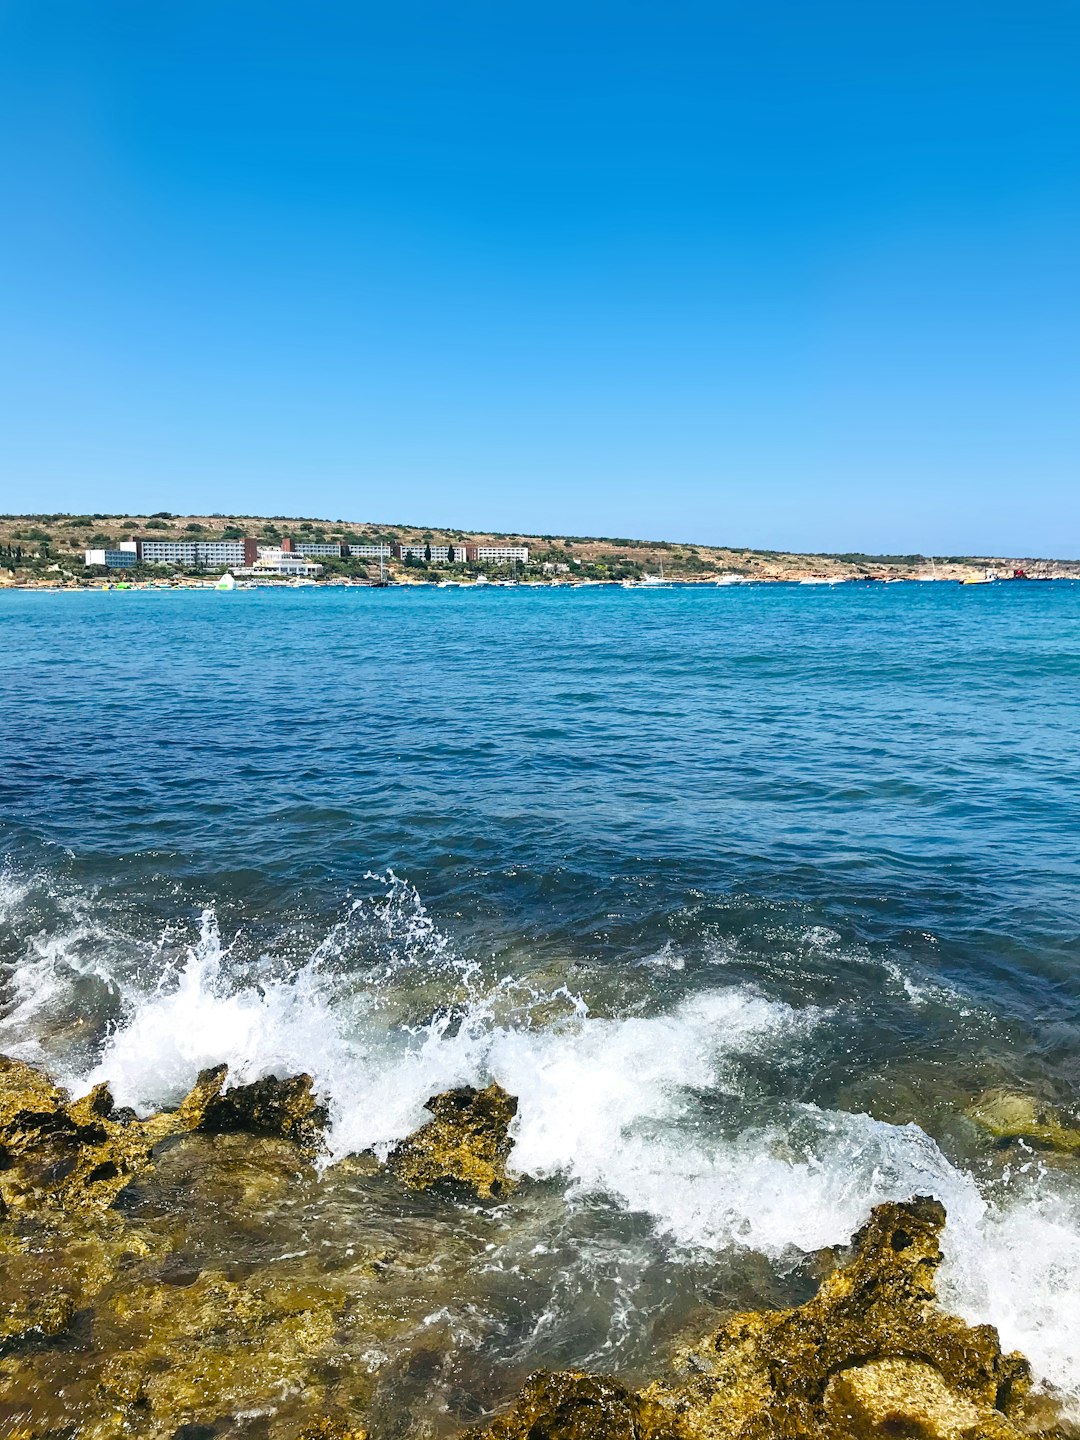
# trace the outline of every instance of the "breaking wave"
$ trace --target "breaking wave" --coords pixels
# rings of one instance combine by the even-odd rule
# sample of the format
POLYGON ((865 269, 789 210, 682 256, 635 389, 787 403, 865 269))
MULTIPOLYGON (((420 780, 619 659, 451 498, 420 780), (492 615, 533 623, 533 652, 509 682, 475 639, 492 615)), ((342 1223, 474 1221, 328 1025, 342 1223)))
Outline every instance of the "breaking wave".
MULTIPOLYGON (((1026 1352, 1043 1383, 1080 1400, 1080 1199, 1074 1186, 1031 1163, 994 1191, 954 1164, 922 1129, 792 1101, 774 1102, 767 1120, 738 1118, 747 1062, 783 1069, 788 1054, 820 1039, 831 1022, 828 1010, 792 1007, 733 984, 684 996, 662 1013, 603 1016, 563 985, 542 989, 457 956, 408 885, 391 874, 377 895, 355 902, 301 966, 284 967, 268 957, 241 961, 207 910, 197 940, 163 965, 154 981, 97 974, 112 991, 116 1010, 93 1063, 64 1077, 78 1089, 107 1078, 118 1102, 144 1111, 179 1100, 203 1067, 226 1061, 234 1082, 307 1070, 331 1109, 331 1158, 370 1148, 381 1154, 423 1120, 425 1100, 440 1089, 496 1079, 519 1098, 512 1163, 523 1175, 562 1182, 570 1205, 585 1206, 598 1197, 647 1218, 675 1257, 740 1246, 778 1260, 846 1241, 875 1203, 922 1193, 937 1195, 949 1210, 942 1299, 967 1319, 997 1324, 1005 1345, 1026 1352)), ((13 974, 0 1044, 33 1052, 35 1030, 73 973, 64 938, 32 949, 13 974)), ((0 900, 18 905, 11 887, 0 900)))

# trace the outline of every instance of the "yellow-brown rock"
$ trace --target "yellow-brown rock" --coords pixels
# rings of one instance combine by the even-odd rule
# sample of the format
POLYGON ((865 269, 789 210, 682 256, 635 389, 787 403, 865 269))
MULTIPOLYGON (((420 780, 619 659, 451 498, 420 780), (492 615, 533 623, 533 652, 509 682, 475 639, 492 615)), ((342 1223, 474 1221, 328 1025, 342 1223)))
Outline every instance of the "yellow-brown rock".
POLYGON ((52 1206, 65 1211, 103 1211, 134 1178, 152 1163, 154 1147, 167 1139, 197 1130, 246 1130, 253 1133, 281 1135, 311 1152, 317 1146, 327 1113, 312 1097, 310 1077, 303 1075, 280 1081, 271 1078, 224 1091, 227 1069, 224 1065, 202 1072, 192 1090, 176 1110, 159 1112, 142 1121, 129 1111, 116 1111, 108 1085, 101 1084, 76 1102, 38 1070, 20 1061, 0 1056, 0 1211, 52 1206))
POLYGON ((536 1373, 528 1379, 513 1409, 496 1418, 487 1429, 467 1431, 461 1440, 674 1440, 679 1433, 667 1411, 632 1391, 613 1378, 575 1372, 536 1373))
POLYGON ((532 1376, 515 1407, 482 1431, 471 1433, 475 1440, 767 1440, 1018 1440, 1029 1383, 1028 1363, 1018 1354, 1003 1355, 996 1332, 989 1326, 971 1327, 940 1309, 935 1300, 935 1273, 941 1260, 939 1237, 946 1216, 939 1202, 921 1196, 908 1203, 879 1205, 854 1240, 852 1258, 825 1280, 814 1299, 796 1309, 740 1314, 676 1357, 672 1375, 635 1395, 613 1381, 575 1374, 532 1376))
MULTIPOLYGON (((934 1398, 934 1414, 945 1414, 943 1394, 949 1395, 957 1412, 970 1406, 982 1428, 969 1429, 969 1440, 1018 1434, 1008 1419, 1018 1412, 1030 1383, 1027 1363, 1019 1354, 1003 1355, 993 1327, 971 1327, 940 1309, 935 1300, 935 1274, 942 1258, 938 1242, 946 1214, 938 1201, 920 1196, 909 1203, 879 1205, 853 1241, 853 1258, 827 1278, 811 1302, 792 1310, 738 1315, 677 1359, 675 1381, 654 1384, 647 1393, 670 1409, 688 1436, 748 1440, 759 1437, 817 1435, 822 1440, 841 1440, 857 1433, 856 1419, 843 1410, 843 1398, 849 1395, 865 1429, 876 1413, 869 1396, 888 1379, 890 1402, 899 1405, 905 1377, 913 1383, 905 1402, 916 1416, 922 1399, 934 1398), (919 1371, 897 1367, 865 1372, 870 1361, 919 1361, 919 1371), (865 1373, 832 1391, 830 1405, 825 1398, 833 1378, 861 1367, 865 1373)), ((934 1437, 937 1421, 929 1416, 903 1421, 909 1428, 894 1433, 934 1437)))
POLYGON ((985 1092, 966 1112, 971 1119, 1004 1144, 1023 1139, 1035 1146, 1065 1154, 1080 1155, 1080 1128, 1068 1125, 1058 1112, 1029 1095, 998 1089, 985 1092))
POLYGON ((928 1440, 970 1440, 975 1437, 1014 1437, 1018 1431, 1002 1416, 987 1413, 949 1387, 939 1370, 922 1360, 889 1358, 870 1361, 842 1371, 829 1380, 825 1394, 825 1409, 835 1427, 856 1440, 884 1440, 896 1436, 916 1436, 928 1440))
POLYGON ((508 1129, 517 1109, 517 1101, 495 1082, 483 1089, 464 1087, 434 1096, 426 1103, 434 1118, 400 1143, 389 1155, 387 1164, 412 1189, 425 1190, 438 1185, 467 1189, 482 1199, 505 1194, 515 1187, 507 1173, 506 1162, 513 1144, 508 1129))
POLYGON ((368 1435, 366 1430, 341 1417, 331 1416, 321 1416, 303 1426, 296 1436, 296 1440, 368 1440, 368 1435))

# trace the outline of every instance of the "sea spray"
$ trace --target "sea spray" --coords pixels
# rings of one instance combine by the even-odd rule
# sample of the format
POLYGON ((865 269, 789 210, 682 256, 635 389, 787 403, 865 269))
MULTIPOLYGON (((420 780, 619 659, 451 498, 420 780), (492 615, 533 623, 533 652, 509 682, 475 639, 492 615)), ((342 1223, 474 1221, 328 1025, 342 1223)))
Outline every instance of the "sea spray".
MULTIPOLYGON (((159 974, 147 963, 116 978, 100 965, 120 1008, 95 1064, 75 1075, 82 1087, 107 1078, 118 1102, 145 1111, 178 1100, 203 1067, 225 1061, 235 1082, 306 1070, 331 1108, 330 1159, 370 1148, 380 1155, 423 1120, 425 1099, 443 1089, 496 1079, 520 1099, 511 1164, 519 1174, 561 1184, 571 1209, 613 1204, 646 1220, 674 1264, 732 1250, 755 1251, 784 1266, 797 1254, 845 1242, 875 1202, 928 1192, 948 1209, 942 1293, 947 1304, 972 1321, 995 1322, 1006 1345, 1024 1349, 1042 1383, 1079 1398, 1080 1205, 1066 1175, 1037 1167, 978 1182, 921 1129, 790 1099, 773 1099, 764 1123, 760 1099, 744 1114, 748 1063, 785 1069, 790 1057, 825 1038, 835 1016, 821 1007, 794 1008, 737 983, 684 995, 653 1014, 598 1014, 566 984, 548 989, 458 953, 405 881, 381 876, 375 894, 351 901, 299 966, 238 955, 240 936, 223 939, 213 910, 203 912, 197 938, 181 952, 171 943, 158 945, 159 974), (729 1120, 717 1122, 716 1100, 729 1120)), ((16 977, 14 1014, 27 1037, 40 1017, 40 993, 58 998, 77 976, 63 936, 31 950, 16 977)), ((636 1261, 627 1253, 612 1332, 631 1326, 636 1261)), ((571 1310, 587 1246, 568 1271, 549 1323, 571 1310)), ((80 963, 86 936, 71 929, 80 963)))

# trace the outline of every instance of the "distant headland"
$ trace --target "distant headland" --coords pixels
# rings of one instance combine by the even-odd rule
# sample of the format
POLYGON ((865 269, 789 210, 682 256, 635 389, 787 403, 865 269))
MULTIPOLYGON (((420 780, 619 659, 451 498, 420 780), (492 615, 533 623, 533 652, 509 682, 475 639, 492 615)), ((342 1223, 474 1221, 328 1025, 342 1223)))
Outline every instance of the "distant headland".
POLYGON ((228 571, 272 583, 299 579, 327 583, 428 583, 510 575, 519 582, 559 584, 655 582, 658 577, 677 582, 955 580, 1080 578, 1080 561, 1023 556, 819 554, 614 537, 512 534, 305 517, 236 515, 182 515, 163 511, 141 514, 47 513, 0 516, 0 586, 78 587, 104 583, 122 571, 126 580, 195 579, 228 571))

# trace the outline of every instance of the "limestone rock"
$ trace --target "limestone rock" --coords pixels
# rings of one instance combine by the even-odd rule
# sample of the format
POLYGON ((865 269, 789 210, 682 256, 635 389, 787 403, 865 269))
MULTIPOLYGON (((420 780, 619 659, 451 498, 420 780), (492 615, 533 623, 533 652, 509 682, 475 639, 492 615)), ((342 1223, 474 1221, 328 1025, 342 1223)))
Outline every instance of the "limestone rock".
POLYGON ((879 1205, 854 1239, 852 1257, 824 1281, 814 1299, 795 1309, 739 1314, 676 1358, 673 1374, 635 1395, 611 1380, 577 1374, 532 1376, 515 1407, 469 1440, 781 1440, 1019 1440, 1029 1381, 1028 1363, 1018 1354, 1004 1355, 992 1327, 971 1327, 940 1309, 935 1300, 935 1273, 941 1261, 939 1237, 946 1215, 937 1200, 918 1197, 909 1203, 879 1205))
POLYGON ((678 1432, 666 1410, 638 1395, 613 1378, 573 1372, 537 1373, 528 1378, 516 1405, 484 1430, 467 1431, 461 1440, 669 1440, 675 1440, 678 1432))
POLYGON ((1019 1434, 1007 1421, 1019 1408, 1030 1383, 1027 1363, 1019 1354, 1003 1355, 993 1327, 971 1327, 937 1307, 934 1277, 941 1260, 939 1238, 946 1214, 938 1201, 921 1196, 908 1203, 879 1205, 853 1240, 854 1257, 825 1280, 813 1300, 793 1310, 738 1315, 677 1359, 677 1380, 652 1385, 646 1394, 669 1408, 687 1435, 703 1437, 815 1436, 837 1440, 859 1433, 843 1409, 846 1400, 861 1417, 865 1434, 905 1433, 933 1440, 948 1397, 956 1415, 969 1406, 979 1425, 968 1429, 969 1440, 1019 1434), (908 1431, 866 1429, 885 1408, 906 1405, 914 1417, 932 1399, 933 1416, 905 1420, 908 1431), (913 1361, 921 1365, 916 1372, 902 1365, 867 1372, 870 1361, 913 1361), (830 1407, 825 1404, 829 1383, 844 1371, 853 1371, 846 1382, 834 1381, 830 1407))
POLYGON ((923 1440, 971 1440, 975 1437, 1011 1437, 1018 1433, 1002 1416, 985 1414, 978 1406, 949 1387, 938 1369, 918 1359, 886 1358, 858 1364, 831 1377, 825 1391, 825 1408, 835 1426, 856 1440, 883 1440, 896 1435, 918 1436, 923 1440))
POLYGON ((985 1092, 966 1112, 969 1117, 1003 1143, 1024 1139, 1036 1146, 1062 1153, 1080 1155, 1080 1129, 1067 1125, 1059 1113, 1031 1096, 1002 1089, 994 1089, 985 1092))
POLYGON ((515 1187, 506 1170, 506 1161, 513 1143, 507 1132, 517 1109, 517 1100, 495 1082, 481 1090, 466 1086, 431 1097, 426 1106, 435 1117, 395 1147, 388 1157, 388 1165, 411 1189, 424 1190, 441 1183, 464 1187, 483 1199, 503 1194, 515 1187))
POLYGON ((297 1435, 295 1440, 368 1440, 368 1431, 353 1424, 349 1421, 335 1416, 321 1416, 304 1425, 297 1435))
POLYGON ((281 1081, 270 1078, 224 1091, 227 1069, 224 1065, 201 1072, 193 1089, 176 1110, 159 1112, 141 1121, 130 1111, 116 1110, 108 1085, 101 1084, 76 1102, 39 1070, 22 1062, 0 1056, 0 1217, 5 1210, 51 1206, 67 1211, 103 1211, 133 1179, 153 1162, 153 1148, 168 1139, 198 1130, 246 1130, 253 1133, 283 1136, 311 1152, 317 1146, 327 1113, 312 1097, 310 1076, 302 1075, 281 1081))
POLYGON ((301 1074, 281 1080, 270 1077, 220 1093, 207 1102, 199 1128, 208 1131, 242 1130, 249 1133, 276 1136, 289 1140, 308 1151, 314 1151, 319 1147, 328 1119, 328 1110, 314 1099, 310 1075, 301 1074))

